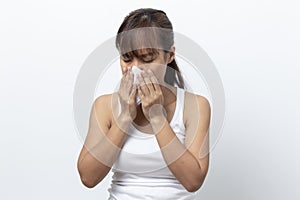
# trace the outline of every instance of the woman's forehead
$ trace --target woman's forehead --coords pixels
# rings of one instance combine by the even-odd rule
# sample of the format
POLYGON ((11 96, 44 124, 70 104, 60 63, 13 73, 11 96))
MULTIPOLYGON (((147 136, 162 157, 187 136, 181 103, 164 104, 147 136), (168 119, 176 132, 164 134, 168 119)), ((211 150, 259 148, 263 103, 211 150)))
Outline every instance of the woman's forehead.
POLYGON ((153 49, 162 49, 162 46, 159 38, 152 36, 147 37, 145 36, 137 35, 134 37, 133 35, 129 35, 133 38, 120 37, 119 49, 120 51, 126 53, 124 52, 134 51, 137 53, 141 54, 153 51, 153 49))

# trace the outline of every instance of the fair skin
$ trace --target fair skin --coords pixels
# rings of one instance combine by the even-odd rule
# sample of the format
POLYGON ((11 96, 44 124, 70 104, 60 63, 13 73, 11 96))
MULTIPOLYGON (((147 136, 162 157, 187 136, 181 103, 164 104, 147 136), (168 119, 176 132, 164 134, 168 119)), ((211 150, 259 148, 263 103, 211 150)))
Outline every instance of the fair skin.
MULTIPOLYGON (((176 104, 176 88, 162 82, 164 73, 159 73, 163 68, 160 66, 165 66, 174 59, 175 49, 173 46, 171 52, 166 54, 160 50, 158 56, 154 57, 145 55, 138 58, 127 59, 121 56, 120 63, 123 75, 120 86, 119 91, 115 93, 98 97, 95 101, 92 108, 88 133, 78 159, 78 170, 83 184, 90 188, 95 186, 107 175, 118 156, 127 136, 126 131, 132 122, 140 127, 140 130, 149 134, 154 134, 161 149, 162 154, 170 170, 183 186, 190 192, 197 191, 203 183, 207 174, 209 165, 209 155, 208 151, 209 147, 208 130, 210 122, 210 106, 208 101, 204 97, 187 92, 185 92, 185 98, 183 118, 186 129, 186 136, 184 144, 179 141, 169 123, 174 113, 176 104), (146 72, 139 77, 140 87, 136 87, 133 83, 133 74, 130 68, 135 65, 140 67, 146 72), (118 117, 112 108, 117 105, 116 97, 120 97, 121 111, 118 117), (138 93, 142 101, 141 105, 137 106, 135 102, 135 94, 138 93), (149 73, 146 69, 150 69, 149 73)), ((146 53, 141 49, 140 54, 146 53)))

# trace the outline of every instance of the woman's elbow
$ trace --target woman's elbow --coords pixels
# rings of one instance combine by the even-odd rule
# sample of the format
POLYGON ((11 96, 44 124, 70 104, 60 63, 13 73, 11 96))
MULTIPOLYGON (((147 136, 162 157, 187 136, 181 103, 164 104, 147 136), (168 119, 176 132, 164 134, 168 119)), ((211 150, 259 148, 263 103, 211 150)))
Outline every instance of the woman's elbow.
POLYGON ((80 178, 83 185, 87 187, 88 188, 94 188, 98 183, 90 178, 86 178, 81 176, 80 178))
POLYGON ((200 189, 203 184, 205 177, 201 176, 197 178, 192 180, 193 181, 189 181, 189 183, 184 186, 187 191, 190 192, 195 192, 200 189))
POLYGON ((192 184, 186 187, 186 190, 189 192, 195 192, 199 190, 202 185, 202 183, 200 184, 192 184))
POLYGON ((95 178, 96 177, 89 174, 85 173, 87 172, 85 171, 79 167, 78 166, 78 170, 81 181, 83 185, 89 188, 92 188, 96 186, 100 181, 95 178))

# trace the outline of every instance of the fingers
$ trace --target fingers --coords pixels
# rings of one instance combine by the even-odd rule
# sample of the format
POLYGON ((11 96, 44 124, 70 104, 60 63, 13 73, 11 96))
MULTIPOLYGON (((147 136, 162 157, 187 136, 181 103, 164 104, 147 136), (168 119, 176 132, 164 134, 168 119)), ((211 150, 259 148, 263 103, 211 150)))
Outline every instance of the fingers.
POLYGON ((122 95, 124 100, 128 101, 132 92, 133 84, 134 75, 133 74, 130 68, 126 68, 124 71, 119 88, 119 91, 122 95))
MULTIPOLYGON (((151 79, 151 73, 150 75, 151 70, 149 69, 148 68, 147 73, 144 74, 144 79, 150 93, 153 94, 154 94, 155 90, 155 88, 151 79)), ((154 77, 153 73, 152 74, 154 77)))
POLYGON ((128 66, 125 71, 122 78, 122 83, 124 86, 125 87, 131 91, 133 83, 134 76, 130 68, 128 66))
POLYGON ((129 99, 135 101, 135 97, 137 92, 137 85, 135 84, 133 84, 132 89, 130 94, 129 99))
POLYGON ((158 92, 161 92, 161 89, 159 85, 158 81, 155 76, 153 72, 149 69, 148 69, 146 74, 145 72, 141 73, 141 76, 138 76, 139 84, 140 82, 142 92, 146 95, 153 95, 158 92))
POLYGON ((142 91, 141 87, 137 87, 138 89, 138 94, 142 102, 144 101, 144 97, 145 97, 142 91))
POLYGON ((138 78, 140 85, 140 89, 142 90, 143 94, 145 94, 147 96, 152 94, 154 90, 154 88, 149 77, 148 76, 145 72, 142 72, 139 76, 138 74, 138 78))
POLYGON ((158 81, 151 70, 149 68, 148 70, 149 78, 152 83, 152 84, 154 88, 155 92, 160 92, 161 90, 160 85, 159 87, 159 82, 158 81))
POLYGON ((143 91, 142 92, 146 95, 150 94, 149 93, 149 91, 147 87, 143 77, 142 74, 143 72, 137 75, 137 76, 139 84, 139 89, 143 91))
POLYGON ((134 77, 133 73, 131 69, 129 69, 127 73, 127 81, 128 85, 127 85, 130 92, 132 90, 134 77))

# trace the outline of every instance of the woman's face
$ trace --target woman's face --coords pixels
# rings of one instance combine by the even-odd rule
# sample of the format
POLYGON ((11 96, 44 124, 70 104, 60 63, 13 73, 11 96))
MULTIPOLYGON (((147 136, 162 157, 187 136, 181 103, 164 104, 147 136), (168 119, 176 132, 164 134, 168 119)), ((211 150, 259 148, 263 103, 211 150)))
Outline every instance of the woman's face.
POLYGON ((120 56, 120 63, 122 71, 122 74, 124 74, 126 68, 136 66, 142 70, 145 70, 150 69, 158 80, 160 82, 164 80, 164 77, 167 65, 169 63, 174 59, 174 52, 168 53, 164 51, 159 49, 157 54, 152 52, 145 49, 139 49, 138 51, 137 49, 138 55, 136 56, 129 56, 128 54, 124 54, 120 56))

